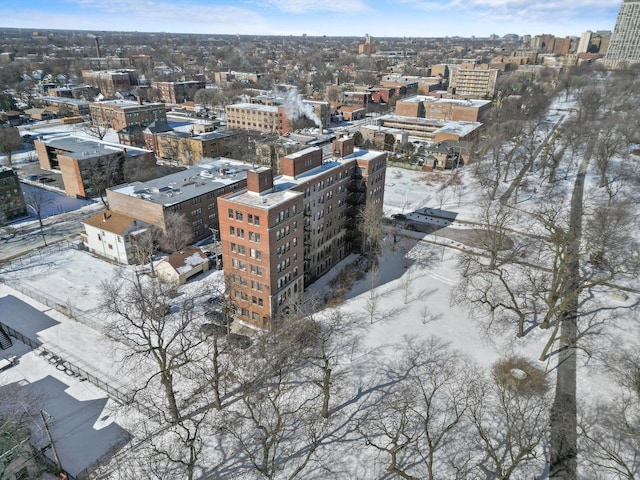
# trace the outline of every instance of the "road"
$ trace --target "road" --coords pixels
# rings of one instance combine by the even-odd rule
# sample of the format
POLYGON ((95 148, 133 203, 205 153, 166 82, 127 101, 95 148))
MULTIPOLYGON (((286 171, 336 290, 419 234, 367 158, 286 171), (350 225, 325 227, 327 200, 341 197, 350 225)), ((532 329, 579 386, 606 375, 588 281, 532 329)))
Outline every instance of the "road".
MULTIPOLYGON (((4 262, 44 246, 43 240, 38 222, 35 220, 15 228, 0 228, 0 263, 4 262)), ((83 209, 43 219, 43 228, 47 244, 55 243, 65 239, 72 240, 79 238, 79 233, 83 230, 82 221, 92 215, 101 208, 101 204, 95 204, 83 209)))

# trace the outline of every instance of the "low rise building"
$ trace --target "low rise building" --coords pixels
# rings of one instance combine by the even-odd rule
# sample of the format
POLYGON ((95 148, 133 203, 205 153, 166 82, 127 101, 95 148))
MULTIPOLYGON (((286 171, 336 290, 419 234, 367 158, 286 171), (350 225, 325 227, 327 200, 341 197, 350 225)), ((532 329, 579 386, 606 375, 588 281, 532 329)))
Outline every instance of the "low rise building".
POLYGON ((399 100, 396 104, 395 114, 399 116, 434 119, 436 120, 469 121, 474 122, 483 121, 490 110, 492 103, 488 100, 472 100, 446 99, 427 96, 421 96, 417 95, 399 100))
POLYGON ((89 106, 92 124, 112 128, 117 131, 124 129, 130 126, 142 126, 146 127, 155 121, 166 121, 166 112, 165 105, 161 103, 143 103, 140 98, 139 101, 119 100, 110 100, 99 102, 91 102, 89 106))
POLYGON ((200 247, 193 246, 183 248, 179 251, 172 254, 157 264, 156 269, 159 278, 166 283, 172 283, 178 285, 183 285, 190 279, 199 274, 209 270, 209 259, 200 247))
POLYGON ((47 170, 60 170, 67 195, 85 198, 101 195, 103 189, 121 183, 136 170, 143 170, 153 167, 156 162, 154 153, 148 150, 116 144, 65 134, 55 134, 34 141, 34 145, 41 168, 47 170))
POLYGON ((198 165, 186 170, 145 182, 134 182, 113 187, 107 190, 108 203, 111 210, 118 213, 134 215, 138 219, 167 231, 166 212, 174 212, 184 216, 191 228, 192 241, 198 241, 212 234, 212 230, 218 230, 218 198, 222 195, 246 187, 246 173, 250 166, 228 159, 218 159, 209 163, 198 165))
POLYGON ((83 221, 85 231, 81 235, 83 243, 87 249, 97 255, 101 256, 118 263, 127 265, 136 263, 135 236, 144 232, 149 227, 146 223, 128 215, 107 210, 96 214, 83 221))
POLYGON ((291 124, 283 106, 276 106, 247 103, 232 104, 225 107, 227 127, 244 130, 251 130, 266 133, 272 133, 282 135, 293 130, 291 124))
POLYGON ((186 132, 172 130, 167 132, 161 132, 154 135, 154 143, 156 147, 156 154, 162 158, 180 162, 185 165, 191 165, 201 163, 203 159, 207 158, 211 159, 229 154, 234 143, 241 141, 240 137, 246 136, 246 133, 236 130, 226 130, 197 133, 193 130, 186 132))
POLYGON ((378 118, 378 124, 384 127, 393 128, 404 131, 408 134, 409 141, 423 141, 437 143, 444 140, 465 141, 476 141, 483 125, 481 122, 451 121, 393 115, 386 115, 378 118))
POLYGON ((171 103, 176 104, 194 100, 194 96, 197 91, 206 87, 206 83, 203 81, 184 81, 180 82, 151 82, 151 87, 157 89, 159 93, 162 102, 171 103))

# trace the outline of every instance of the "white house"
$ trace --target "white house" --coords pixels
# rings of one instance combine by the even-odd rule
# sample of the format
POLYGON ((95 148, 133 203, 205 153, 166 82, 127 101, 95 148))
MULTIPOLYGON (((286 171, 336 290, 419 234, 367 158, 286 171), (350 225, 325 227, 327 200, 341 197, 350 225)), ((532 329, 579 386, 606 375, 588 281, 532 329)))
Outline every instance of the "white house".
POLYGON ((106 210, 90 217, 84 221, 85 232, 82 236, 84 244, 91 252, 122 264, 130 264, 135 263, 135 254, 131 241, 131 237, 146 230, 148 224, 126 215, 106 210))
POLYGON ((191 246, 174 253, 156 265, 156 270, 159 278, 164 281, 169 283, 184 284, 190 278, 209 269, 209 260, 206 254, 198 247, 191 246))

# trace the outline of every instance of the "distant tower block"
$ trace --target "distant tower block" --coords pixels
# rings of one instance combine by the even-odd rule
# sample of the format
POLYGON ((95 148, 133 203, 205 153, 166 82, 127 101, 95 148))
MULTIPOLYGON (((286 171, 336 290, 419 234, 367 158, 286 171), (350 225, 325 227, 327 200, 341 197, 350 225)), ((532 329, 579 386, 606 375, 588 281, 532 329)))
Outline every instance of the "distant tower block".
POLYGON ((624 0, 620 8, 614 31, 612 35, 605 59, 606 66, 612 68, 621 68, 628 64, 636 63, 640 63, 640 0, 624 0))
POLYGON ((365 34, 365 43, 361 44, 359 44, 358 48, 358 52, 359 54, 370 55, 374 53, 375 53, 375 46, 372 38, 369 34, 365 34))

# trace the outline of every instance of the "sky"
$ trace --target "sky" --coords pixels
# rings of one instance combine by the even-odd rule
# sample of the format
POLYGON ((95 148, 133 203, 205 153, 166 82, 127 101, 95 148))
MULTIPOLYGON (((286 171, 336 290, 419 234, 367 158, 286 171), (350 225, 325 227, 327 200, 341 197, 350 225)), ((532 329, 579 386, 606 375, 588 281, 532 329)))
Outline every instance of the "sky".
POLYGON ((45 0, 0 0, 0 26, 41 29, 60 29, 218 34, 340 36, 363 36, 367 33, 374 37, 442 37, 446 36, 485 37, 494 34, 502 36, 509 33, 533 35, 547 33, 559 36, 578 36, 586 30, 613 30, 621 0, 320 0, 45 0))

